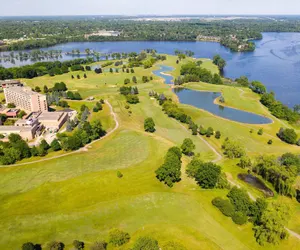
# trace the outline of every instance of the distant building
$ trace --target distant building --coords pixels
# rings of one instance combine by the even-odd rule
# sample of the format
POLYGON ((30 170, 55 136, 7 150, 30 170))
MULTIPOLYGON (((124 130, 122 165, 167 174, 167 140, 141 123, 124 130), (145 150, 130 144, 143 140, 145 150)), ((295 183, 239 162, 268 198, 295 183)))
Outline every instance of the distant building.
POLYGON ((18 107, 25 110, 30 112, 34 112, 38 111, 43 112, 48 111, 48 107, 47 103, 46 96, 35 92, 28 88, 23 87, 19 86, 6 86, 4 89, 4 93, 7 105, 9 103, 13 103, 18 107))
POLYGON ((110 31, 104 30, 100 30, 98 31, 93 33, 87 34, 86 34, 83 36, 87 39, 92 36, 96 36, 111 37, 116 37, 120 35, 122 33, 118 31, 110 31))

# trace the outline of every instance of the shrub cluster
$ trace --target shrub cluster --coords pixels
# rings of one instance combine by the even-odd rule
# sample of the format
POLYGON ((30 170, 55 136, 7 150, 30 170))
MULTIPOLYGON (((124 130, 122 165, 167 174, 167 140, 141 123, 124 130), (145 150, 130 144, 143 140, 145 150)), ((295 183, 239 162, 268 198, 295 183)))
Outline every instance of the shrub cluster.
POLYGON ((74 100, 82 100, 82 98, 79 92, 77 92, 67 91, 66 96, 67 94, 67 99, 74 100))
POLYGON ((227 195, 228 199, 224 199, 220 197, 217 197, 212 200, 212 204, 218 208, 226 217, 231 217, 233 222, 239 225, 245 224, 248 220, 252 222, 256 228, 264 223, 264 221, 262 217, 268 207, 268 203, 263 199, 259 198, 255 201, 251 201, 251 200, 246 190, 238 188, 236 186, 231 189, 227 195))
POLYGON ((274 157, 270 156, 261 156, 256 159, 256 163, 252 171, 259 175, 265 180, 270 182, 278 193, 286 196, 293 197, 296 195, 295 190, 293 186, 296 178, 299 173, 300 169, 300 164, 293 159, 298 158, 298 156, 289 153, 283 155, 281 159, 279 160, 274 157))
POLYGON ((174 80, 174 84, 179 85, 183 83, 192 82, 198 82, 200 81, 208 83, 217 84, 223 84, 223 82, 219 74, 213 74, 208 70, 199 66, 194 62, 189 62, 181 66, 181 70, 180 71, 181 77, 178 78, 174 80))
POLYGON ((298 136, 294 129, 288 129, 290 128, 284 129, 285 128, 280 128, 279 132, 277 134, 278 137, 283 141, 290 144, 295 144, 299 146, 300 146, 300 138, 298 141, 298 136))
POLYGON ((103 106, 102 106, 104 103, 105 102, 101 99, 100 101, 96 103, 96 104, 93 108, 93 112, 97 112, 103 109, 103 106))
POLYGON ((235 211, 234 207, 231 202, 227 199, 222 199, 221 197, 217 197, 212 200, 212 204, 218 208, 224 215, 228 217, 232 217, 234 215, 235 211))
POLYGON ((153 118, 149 117, 150 118, 146 118, 144 121, 144 129, 146 132, 150 132, 151 133, 155 132, 155 124, 153 118))
POLYGON ((276 117, 280 119, 286 120, 292 123, 293 123, 297 122, 300 118, 300 114, 290 109, 279 101, 275 99, 275 96, 273 92, 269 93, 264 93, 261 97, 260 102, 269 109, 270 112, 276 117))
POLYGON ((121 88, 120 86, 119 92, 120 90, 120 94, 125 95, 127 103, 134 104, 139 103, 139 99, 137 95, 139 92, 137 87, 132 87, 122 86, 121 88))
POLYGON ((245 155, 245 150, 244 148, 239 142, 230 140, 227 138, 226 138, 222 146, 223 151, 224 149, 224 154, 229 158, 240 158, 245 155))

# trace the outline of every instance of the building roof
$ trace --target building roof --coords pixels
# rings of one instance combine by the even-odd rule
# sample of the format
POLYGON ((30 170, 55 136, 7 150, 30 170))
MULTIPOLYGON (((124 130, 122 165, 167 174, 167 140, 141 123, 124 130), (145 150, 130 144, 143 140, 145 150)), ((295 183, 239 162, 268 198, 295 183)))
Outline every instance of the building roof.
POLYGON ((7 113, 11 112, 15 113, 19 112, 19 109, 13 108, 14 109, 9 109, 5 112, 7 113))
POLYGON ((28 87, 14 86, 10 86, 12 87, 8 87, 3 91, 9 91, 7 90, 11 91, 16 92, 21 94, 30 96, 34 95, 45 96, 43 95, 33 91, 29 88, 28 87))
POLYGON ((19 133, 21 132, 30 131, 34 128, 36 127, 34 126, 7 126, 0 126, 0 133, 11 132, 19 133))
POLYGON ((66 113, 62 112, 42 112, 37 118, 39 119, 37 120, 44 121, 49 120, 56 121, 57 121, 66 113))
POLYGON ((66 108, 62 110, 58 110, 55 112, 67 112, 68 113, 76 111, 75 110, 67 108, 66 108))
POLYGON ((0 126, 0 132, 12 131, 16 131, 17 132, 22 130, 22 127, 18 126, 0 126))
POLYGON ((12 79, 8 80, 2 80, 1 79, 0 84, 18 84, 22 83, 18 80, 15 80, 12 79))

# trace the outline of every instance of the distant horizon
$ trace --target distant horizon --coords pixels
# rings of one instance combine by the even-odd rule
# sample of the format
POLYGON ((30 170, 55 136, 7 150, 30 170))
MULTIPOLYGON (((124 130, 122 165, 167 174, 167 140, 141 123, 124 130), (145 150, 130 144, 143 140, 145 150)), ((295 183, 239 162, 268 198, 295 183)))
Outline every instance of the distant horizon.
POLYGON ((46 0, 42 1, 30 0, 11 0, 1 5, 0 16, 10 17, 25 16, 97 16, 101 15, 116 16, 156 16, 185 15, 219 15, 223 16, 240 15, 246 16, 251 15, 277 16, 300 15, 300 4, 299 0, 254 0, 250 1, 240 0, 211 0, 208 2, 205 0, 164 0, 166 1, 156 0, 147 1, 143 0, 113 0, 109 1, 89 0, 81 1, 75 0, 46 0))
POLYGON ((42 15, 0 15, 0 19, 2 17, 74 17, 80 16, 82 17, 86 16, 93 17, 93 16, 100 17, 204 17, 212 16, 223 17, 229 17, 233 16, 240 17, 262 17, 279 16, 283 17, 288 16, 300 16, 300 12, 299 14, 131 14, 133 15, 127 14, 62 14, 56 15, 52 14, 42 15))

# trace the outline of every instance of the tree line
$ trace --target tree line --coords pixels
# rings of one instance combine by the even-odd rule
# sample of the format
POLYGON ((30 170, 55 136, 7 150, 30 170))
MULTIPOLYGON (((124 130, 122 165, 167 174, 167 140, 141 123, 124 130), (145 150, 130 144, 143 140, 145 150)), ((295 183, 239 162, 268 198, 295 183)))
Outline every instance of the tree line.
POLYGON ((159 41, 194 41, 201 38, 218 40, 224 45, 235 51, 240 50, 252 50, 255 48, 253 43, 248 41, 250 39, 262 39, 262 32, 300 32, 300 22, 299 18, 285 18, 283 23, 280 17, 259 19, 217 20, 211 21, 191 19, 178 22, 156 21, 142 21, 128 20, 121 18, 89 18, 83 19, 75 17, 73 18, 48 19, 42 18, 32 18, 24 20, 20 19, 0 19, 0 40, 7 39, 14 39, 25 38, 27 39, 6 45, 0 47, 3 50, 18 50, 38 48, 52 46, 56 44, 74 41, 117 41, 136 40, 159 41), (86 38, 84 35, 93 33, 101 30, 112 30, 120 33, 116 36, 110 36, 90 35, 86 38))
POLYGON ((90 58, 84 59, 78 58, 80 59, 76 59, 62 62, 58 61, 52 62, 38 62, 34 64, 17 67, 9 68, 5 68, 0 66, 0 80, 12 79, 25 78, 31 79, 35 77, 42 76, 48 74, 51 76, 64 74, 69 72, 69 68, 74 69, 78 67, 79 70, 84 70, 82 64, 92 63, 94 60, 90 58))
MULTIPOLYGON (((108 240, 98 240, 91 245, 89 249, 94 250, 105 250, 112 246, 113 247, 119 247, 123 246, 127 244, 131 241, 131 237, 129 233, 119 229, 115 228, 108 231, 108 240)), ((151 250, 170 249, 187 250, 181 243, 174 241, 169 241, 164 244, 160 244, 156 239, 151 236, 145 236, 140 236, 134 241, 133 246, 129 249, 134 250, 140 250, 147 249, 151 250)), ((60 241, 52 241, 47 243, 45 249, 52 250, 65 250, 65 244, 60 241)), ((22 245, 22 250, 41 250, 42 248, 41 244, 36 244, 32 242, 27 242, 22 245)), ((72 245, 74 250, 81 250, 86 249, 85 241, 77 240, 73 240, 72 245)))

